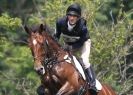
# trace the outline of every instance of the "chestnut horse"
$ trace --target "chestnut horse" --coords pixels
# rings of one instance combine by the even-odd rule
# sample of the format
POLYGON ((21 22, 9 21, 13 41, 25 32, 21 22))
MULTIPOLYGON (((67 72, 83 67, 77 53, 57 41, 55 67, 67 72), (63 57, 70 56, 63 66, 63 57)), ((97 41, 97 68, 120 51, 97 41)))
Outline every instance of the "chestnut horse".
MULTIPOLYGON (((87 82, 83 79, 73 64, 68 62, 66 56, 69 56, 68 52, 63 49, 48 33, 47 28, 45 25, 41 24, 35 28, 30 28, 26 26, 24 27, 29 36, 28 40, 28 44, 31 50, 32 54, 34 58, 34 68, 39 75, 40 75, 41 83, 42 87, 41 85, 42 88, 43 86, 42 93, 45 93, 39 95, 94 95, 92 94, 91 94, 89 89, 87 88, 89 87, 87 82)), ((103 84, 102 85, 102 91, 101 89, 98 93, 98 95, 116 95, 114 91, 112 90, 110 86, 103 84)))

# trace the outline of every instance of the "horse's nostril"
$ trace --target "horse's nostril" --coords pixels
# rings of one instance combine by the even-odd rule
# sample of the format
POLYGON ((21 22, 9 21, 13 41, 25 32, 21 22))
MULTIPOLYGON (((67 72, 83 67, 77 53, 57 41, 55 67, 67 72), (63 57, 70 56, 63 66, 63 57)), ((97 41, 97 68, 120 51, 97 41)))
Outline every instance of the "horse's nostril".
POLYGON ((43 70, 43 68, 40 68, 40 70, 43 70))
POLYGON ((45 71, 44 67, 39 67, 41 68, 36 69, 37 73, 42 74, 46 73, 45 72, 45 71))
POLYGON ((43 68, 38 69, 39 72, 42 72, 43 70, 43 68))

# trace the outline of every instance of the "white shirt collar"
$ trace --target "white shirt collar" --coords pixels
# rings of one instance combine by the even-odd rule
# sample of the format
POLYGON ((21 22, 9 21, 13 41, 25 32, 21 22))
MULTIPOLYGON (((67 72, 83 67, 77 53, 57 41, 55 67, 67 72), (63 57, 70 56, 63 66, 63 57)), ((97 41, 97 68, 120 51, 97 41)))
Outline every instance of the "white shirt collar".
POLYGON ((68 30, 71 31, 72 31, 72 30, 75 26, 77 24, 71 25, 70 24, 68 20, 67 24, 68 26, 68 30))

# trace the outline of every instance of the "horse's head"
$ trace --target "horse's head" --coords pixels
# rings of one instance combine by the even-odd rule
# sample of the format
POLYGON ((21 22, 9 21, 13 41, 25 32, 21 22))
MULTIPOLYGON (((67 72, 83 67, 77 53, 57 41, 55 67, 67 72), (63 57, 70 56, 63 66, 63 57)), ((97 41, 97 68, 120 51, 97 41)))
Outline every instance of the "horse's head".
POLYGON ((44 46, 46 39, 44 35, 43 37, 43 34, 45 30, 45 28, 43 24, 41 24, 38 28, 37 26, 32 28, 28 28, 27 26, 23 27, 25 28, 25 30, 29 36, 28 40, 28 44, 31 50, 32 54, 34 58, 34 69, 40 74, 44 74, 45 72, 45 70, 43 64, 45 52, 44 53, 45 49, 44 47, 45 45, 44 46))

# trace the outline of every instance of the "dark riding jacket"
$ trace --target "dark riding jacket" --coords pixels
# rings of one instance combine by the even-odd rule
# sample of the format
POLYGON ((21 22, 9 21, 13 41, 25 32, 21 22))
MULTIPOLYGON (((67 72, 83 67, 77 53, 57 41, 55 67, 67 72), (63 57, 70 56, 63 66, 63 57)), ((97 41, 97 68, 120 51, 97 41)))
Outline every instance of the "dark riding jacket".
POLYGON ((59 40, 60 39, 60 35, 62 34, 65 35, 66 38, 69 38, 65 40, 65 44, 66 42, 67 44, 72 46, 74 48, 80 48, 87 39, 90 39, 90 37, 88 33, 88 31, 86 25, 86 20, 85 20, 82 18, 79 19, 74 27, 70 32, 68 29, 68 23, 67 25, 68 21, 67 16, 66 16, 62 18, 61 18, 56 21, 56 30, 55 37, 59 40), (68 40, 71 39, 71 41, 68 40))

